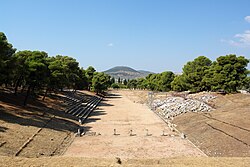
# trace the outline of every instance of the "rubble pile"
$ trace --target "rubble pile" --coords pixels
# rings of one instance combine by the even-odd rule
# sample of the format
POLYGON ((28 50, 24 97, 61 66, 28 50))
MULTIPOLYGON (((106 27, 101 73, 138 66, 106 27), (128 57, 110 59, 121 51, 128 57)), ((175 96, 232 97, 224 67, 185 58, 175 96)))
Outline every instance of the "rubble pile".
POLYGON ((209 112, 213 110, 213 108, 207 104, 205 103, 210 101, 209 100, 216 98, 217 97, 210 95, 202 95, 204 96, 199 96, 199 98, 197 99, 191 99, 191 97, 187 98, 179 97, 167 97, 167 98, 163 100, 159 100, 159 99, 153 101, 152 105, 153 109, 154 109, 159 112, 160 116, 161 115, 166 119, 174 117, 183 113, 190 112, 209 112))
POLYGON ((187 98, 194 99, 207 103, 216 98, 217 97, 211 94, 208 94, 204 92, 200 92, 202 93, 194 94, 189 94, 187 97, 187 98))

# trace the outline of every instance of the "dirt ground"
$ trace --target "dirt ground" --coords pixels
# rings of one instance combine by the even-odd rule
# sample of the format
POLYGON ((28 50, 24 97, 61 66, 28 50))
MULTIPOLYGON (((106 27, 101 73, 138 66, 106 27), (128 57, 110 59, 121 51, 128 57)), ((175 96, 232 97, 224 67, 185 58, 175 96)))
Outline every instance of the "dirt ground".
POLYGON ((49 156, 58 155, 62 154, 67 146, 72 142, 73 138, 78 126, 78 122, 74 118, 67 115, 63 112, 66 106, 63 103, 62 99, 55 96, 47 97, 45 101, 39 100, 35 100, 29 99, 29 103, 25 108, 22 104, 24 97, 20 94, 16 96, 6 90, 1 90, 0 93, 0 155, 5 156, 37 157, 49 156))
MULTIPOLYGON (((207 113, 191 113, 183 114, 174 118, 172 122, 176 124, 179 131, 185 133, 190 141, 196 145, 199 148, 207 155, 211 157, 250 157, 250 100, 250 94, 241 94, 239 93, 235 94, 223 95, 215 93, 208 93, 213 95, 217 97, 208 103, 211 106, 216 109, 214 111, 207 113)), ((147 91, 133 91, 133 96, 128 96, 138 103, 143 103, 147 102, 147 91)), ((162 92, 162 93, 154 93, 154 99, 163 99, 169 96, 176 95, 175 91, 166 93, 162 92)), ((183 93, 177 93, 179 97, 183 93)))
POLYGON ((77 137, 65 153, 64 156, 69 157, 75 157, 73 156, 82 157, 105 158, 111 158, 118 157, 123 159, 134 158, 153 158, 176 157, 195 157, 206 156, 187 140, 181 138, 176 132, 171 132, 167 125, 144 104, 136 103, 136 97, 134 96, 132 91, 112 91, 110 95, 104 100, 94 112, 83 127, 87 134, 81 137, 77 137), (114 129, 116 130, 116 134, 114 136, 114 129), (132 135, 130 134, 132 129, 132 135), (164 130, 164 136, 162 136, 164 130))
MULTIPOLYGON (((248 167, 250 163, 249 135, 250 127, 249 120, 250 116, 249 109, 250 95, 234 94, 224 96, 220 95, 215 100, 213 104, 216 110, 208 114, 202 113, 189 113, 176 117, 173 122, 177 124, 177 129, 187 134, 188 139, 181 139, 179 135, 175 132, 171 132, 165 123, 146 106, 147 96, 148 91, 140 91, 120 90, 109 92, 112 94, 104 99, 98 108, 93 112, 91 116, 83 126, 86 134, 81 137, 74 137, 78 123, 74 118, 61 112, 66 108, 62 104, 62 100, 54 97, 48 98, 44 101, 29 101, 29 105, 25 108, 20 104, 24 96, 12 97, 2 91, 0 95, 0 166, 115 166, 200 166, 227 166, 231 167, 238 166, 248 167), (37 134, 18 155, 17 157, 13 156, 17 153, 27 140, 35 134, 37 134), (114 129, 116 129, 116 133, 114 136, 114 129)), ((167 93, 158 93, 156 97, 164 98, 167 93)))
POLYGON ((174 119, 174 123, 177 124, 177 129, 185 133, 192 142, 202 150, 209 156, 218 157, 250 157, 250 95, 246 95, 238 93, 240 94, 222 95, 217 95, 217 97, 213 102, 216 110, 209 113, 189 113, 179 116, 174 119))
POLYGON ((30 158, 24 158, 16 157, 18 158, 8 157, 0 157, 0 167, 15 167, 19 166, 28 167, 68 167, 80 167, 99 166, 104 167, 108 166, 113 167, 119 167, 123 166, 130 167, 167 167, 225 167, 249 167, 250 162, 250 158, 237 158, 233 157, 229 158, 221 157, 213 158, 209 157, 195 157, 197 158, 189 157, 174 158, 154 159, 125 159, 121 159, 121 163, 118 163, 116 158, 104 158, 106 159, 100 158, 95 158, 73 157, 52 157, 30 158))

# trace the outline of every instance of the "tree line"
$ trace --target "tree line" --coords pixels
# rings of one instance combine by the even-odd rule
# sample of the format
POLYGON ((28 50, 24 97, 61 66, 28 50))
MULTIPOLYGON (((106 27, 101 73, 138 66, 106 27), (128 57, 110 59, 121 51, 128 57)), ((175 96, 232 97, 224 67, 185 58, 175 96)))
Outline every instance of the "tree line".
POLYGON ((127 80, 118 79, 118 83, 115 82, 115 79, 106 74, 97 71, 91 66, 86 69, 79 67, 79 63, 73 57, 60 55, 54 56, 49 56, 45 51, 30 51, 28 50, 16 52, 16 49, 8 42, 7 38, 3 32, 0 32, 0 86, 11 87, 15 96, 19 92, 26 92, 24 103, 26 105, 28 97, 31 95, 43 94, 43 100, 47 95, 48 93, 53 92, 67 88, 76 90, 79 89, 85 89, 101 93, 109 87, 118 88, 145 89, 155 91, 188 91, 192 92, 209 91, 218 91, 222 90, 228 93, 236 92, 238 89, 242 89, 250 90, 250 77, 248 76, 249 72, 246 68, 249 60, 242 56, 231 55, 221 56, 219 57, 213 62, 205 56, 200 56, 192 61, 186 63, 182 70, 182 74, 177 75, 170 71, 166 71, 158 74, 150 74, 146 77, 142 78, 127 80))
POLYGON ((3 32, 0 32, 0 86, 9 87, 13 88, 13 92, 16 96, 18 92, 22 92, 26 91, 26 97, 25 95, 24 105, 26 105, 28 97, 31 95, 35 96, 38 94, 44 94, 43 100, 49 92, 53 92, 67 88, 76 90, 79 89, 85 89, 94 91, 97 93, 101 93, 105 90, 110 86, 110 76, 101 72, 97 72, 92 66, 88 67, 86 70, 80 67, 78 62, 73 58, 69 56, 65 56, 59 55, 50 57, 46 52, 42 51, 31 51, 27 50, 21 51, 16 52, 16 49, 8 42, 7 38, 3 32))
MULTIPOLYGON (((204 56, 200 56, 196 58, 192 61, 187 62, 184 66, 182 70, 182 74, 177 75, 170 71, 166 71, 158 74, 150 74, 145 78, 141 78, 129 80, 126 84, 124 84, 127 88, 134 89, 145 89, 155 91, 189 91, 193 93, 203 91, 222 91, 226 93, 230 93, 237 92, 238 89, 244 89, 250 91, 250 81, 249 72, 246 68, 249 60, 242 56, 238 56, 232 54, 228 55, 219 57, 213 62, 208 58, 204 56)), ((116 85, 112 84, 112 86, 117 86, 122 85, 120 84, 116 85)))

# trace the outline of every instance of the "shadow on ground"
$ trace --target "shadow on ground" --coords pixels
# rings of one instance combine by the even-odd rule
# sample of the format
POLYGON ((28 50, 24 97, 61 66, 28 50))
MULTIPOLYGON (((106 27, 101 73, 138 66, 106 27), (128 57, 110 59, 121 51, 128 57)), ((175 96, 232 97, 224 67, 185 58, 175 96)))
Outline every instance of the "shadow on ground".
MULTIPOLYGON (((21 94, 15 95, 11 92, 4 91, 0 90, 0 120, 2 120, 9 123, 22 125, 25 126, 32 126, 40 128, 47 128, 52 129, 58 131, 74 131, 78 125, 76 118, 63 112, 63 110, 61 110, 67 106, 63 102, 59 96, 53 96, 48 100, 43 101, 31 98, 30 98, 27 106, 23 106, 24 95, 21 94), (50 107, 46 106, 50 104, 50 107), (54 126, 50 126, 51 123, 54 126), (53 99, 53 101, 49 100, 53 99), (55 104, 51 104, 54 102, 55 104), (53 106, 58 106, 56 107, 53 106)), ((7 128, 3 127, 0 127, 0 132, 5 132, 7 128)))
POLYGON ((84 121, 84 123, 88 124, 86 123, 96 122, 102 119, 101 118, 96 116, 106 115, 106 112, 102 110, 94 110, 87 119, 87 120, 84 121))
MULTIPOLYGON (((9 123, 22 125, 25 126, 32 126, 40 128, 47 128, 52 129, 58 131, 70 131, 75 132, 78 125, 79 127, 78 118, 66 113, 62 110, 67 108, 67 105, 63 103, 65 99, 65 97, 55 95, 49 95, 44 102, 40 100, 30 98, 28 105, 24 107, 22 103, 24 99, 24 95, 19 94, 17 96, 10 92, 0 91, 0 120, 2 120, 9 123), (49 108, 47 105, 51 103, 47 99, 53 99, 61 109, 53 108, 52 104, 49 108)), ((103 99, 101 103, 97 107, 97 109, 92 112, 85 122, 86 123, 95 122, 101 119, 99 118, 93 118, 94 116, 105 115, 105 111, 99 109, 99 107, 104 106, 113 106, 107 103, 109 100, 103 99)), ((107 95, 111 97, 119 98, 121 96, 114 94, 107 95)), ((0 127, 0 132, 5 132, 7 129, 4 127, 0 127)), ((75 94, 75 98, 79 99, 80 97, 75 94)), ((92 96, 86 95, 87 98, 91 98, 92 96)), ((67 95, 65 92, 62 94, 67 95)))
POLYGON ((108 103, 109 100, 108 99, 104 99, 99 103, 98 107, 103 106, 113 106, 113 105, 108 103))
POLYGON ((0 126, 0 132, 5 132, 8 128, 0 126))
POLYGON ((121 98, 121 95, 120 94, 108 93, 107 93, 105 97, 105 98, 109 99, 107 98, 121 98))
MULTIPOLYGON (((78 124, 68 120, 61 118, 57 118, 59 117, 52 118, 47 115, 42 116, 25 114, 13 114, 10 112, 0 111, 0 116, 1 114, 0 120, 2 120, 9 123, 17 124, 25 126, 34 126, 40 128, 48 128, 59 131, 75 131, 74 127, 78 126, 78 124), (49 123, 53 121, 56 122, 55 126, 49 126, 49 123)), ((0 131, 5 132, 6 129, 0 127, 0 131), (1 130, 2 129, 4 130, 1 130)))

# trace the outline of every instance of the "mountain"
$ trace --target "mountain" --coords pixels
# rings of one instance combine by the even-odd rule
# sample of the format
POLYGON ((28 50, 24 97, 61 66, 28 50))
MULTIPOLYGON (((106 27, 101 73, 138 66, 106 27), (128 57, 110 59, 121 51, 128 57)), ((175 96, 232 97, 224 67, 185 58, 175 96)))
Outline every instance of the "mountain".
POLYGON ((103 72, 117 79, 119 78, 124 79, 130 79, 141 78, 145 77, 149 74, 153 72, 141 70, 136 70, 132 68, 124 66, 117 66, 115 67, 114 67, 108 70, 107 70, 103 72))
POLYGON ((149 75, 147 74, 153 74, 153 72, 142 70, 136 70, 141 73, 149 75))

